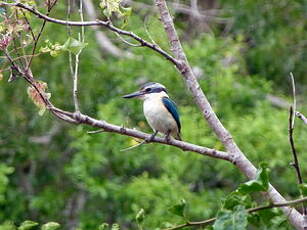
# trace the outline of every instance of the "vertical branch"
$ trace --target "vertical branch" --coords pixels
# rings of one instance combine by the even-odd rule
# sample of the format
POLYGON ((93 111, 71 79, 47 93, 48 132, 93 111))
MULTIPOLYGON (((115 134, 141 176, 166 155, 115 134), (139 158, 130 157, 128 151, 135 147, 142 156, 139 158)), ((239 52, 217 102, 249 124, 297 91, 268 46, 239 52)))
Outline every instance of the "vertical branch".
MULTIPOLYGON (((81 51, 76 54, 75 57, 75 67, 73 77, 73 99, 75 108, 75 112, 80 112, 80 109, 78 99, 78 76, 79 60, 79 56, 81 51)), ((81 37, 79 33, 79 40, 80 38, 81 37)), ((82 2, 81 0, 80 2, 82 2)))
POLYGON ((294 126, 292 125, 294 114, 293 108, 294 107, 290 106, 289 113, 289 140, 293 156, 294 162, 293 161, 292 165, 295 169, 297 174, 298 182, 300 184, 304 183, 303 182, 299 165, 298 156, 297 158, 297 153, 294 142, 293 136, 294 126))
MULTIPOLYGON (((293 103, 292 108, 292 114, 293 112, 294 110, 294 114, 296 111, 296 93, 295 82, 294 77, 292 72, 290 72, 290 76, 292 88, 293 103)), ((295 117, 295 115, 293 116, 293 113, 292 116, 291 125, 292 129, 294 129, 295 117)))
MULTIPOLYGON (((80 112, 80 108, 78 98, 78 83, 79 63, 79 58, 82 51, 82 49, 80 49, 77 54, 74 55, 74 67, 73 64, 73 60, 72 53, 73 52, 69 51, 69 65, 72 78, 73 82, 73 90, 72 90, 74 106, 75 108, 75 112, 79 113, 80 112)), ((84 43, 85 39, 85 30, 83 25, 80 30, 81 30, 78 34, 78 39, 80 43, 84 43)), ((67 20, 68 22, 70 17, 71 11, 71 0, 67 0, 67 20)), ((78 3, 80 3, 79 8, 79 12, 81 20, 81 22, 84 22, 83 11, 83 4, 82 0, 78 3)), ((71 28, 68 24, 67 27, 67 32, 70 39, 72 37, 71 28)))
MULTIPOLYGON (((298 159, 297 152, 295 147, 293 135, 294 131, 295 120, 296 104, 296 97, 295 82, 294 77, 292 73, 290 73, 291 82, 292 88, 293 100, 293 104, 294 105, 290 106, 289 113, 289 125, 288 129, 289 133, 289 140, 294 161, 291 165, 295 168, 297 176, 298 184, 303 184, 303 181, 298 159)), ((304 224, 304 229, 307 229, 307 209, 303 202, 302 206, 303 210, 304 224)), ((303 197, 303 195, 301 191, 300 192, 301 197, 303 197)))
MULTIPOLYGON (((78 99, 78 79, 79 61, 79 57, 82 51, 82 49, 80 49, 80 50, 75 56, 75 67, 73 77, 73 97, 75 109, 75 112, 80 112, 80 109, 78 99)), ((78 35, 78 39, 80 43, 84 43, 85 37, 85 33, 84 28, 85 27, 81 26, 81 30, 79 34, 78 35)), ((82 22, 84 21, 83 12, 83 4, 82 0, 80 0, 79 11, 80 17, 82 22)))
MULTIPOLYGON (((67 5, 66 20, 68 21, 70 20, 71 8, 71 0, 67 0, 67 5)), ((71 76, 75 75, 74 74, 74 71, 72 63, 72 53, 69 51, 68 50, 69 56, 69 65, 71 76)), ((66 24, 67 33, 68 37, 71 37, 71 26, 67 25, 66 24)))

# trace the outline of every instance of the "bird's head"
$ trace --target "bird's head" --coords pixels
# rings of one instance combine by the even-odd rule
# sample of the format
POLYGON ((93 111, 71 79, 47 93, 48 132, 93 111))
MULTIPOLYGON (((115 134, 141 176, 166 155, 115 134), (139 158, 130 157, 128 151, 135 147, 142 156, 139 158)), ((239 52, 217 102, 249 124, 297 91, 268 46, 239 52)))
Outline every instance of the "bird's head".
POLYGON ((140 89, 140 90, 130 94, 124 95, 123 98, 138 98, 144 100, 154 97, 160 97, 167 96, 167 92, 166 87, 159 83, 151 82, 144 84, 140 89))

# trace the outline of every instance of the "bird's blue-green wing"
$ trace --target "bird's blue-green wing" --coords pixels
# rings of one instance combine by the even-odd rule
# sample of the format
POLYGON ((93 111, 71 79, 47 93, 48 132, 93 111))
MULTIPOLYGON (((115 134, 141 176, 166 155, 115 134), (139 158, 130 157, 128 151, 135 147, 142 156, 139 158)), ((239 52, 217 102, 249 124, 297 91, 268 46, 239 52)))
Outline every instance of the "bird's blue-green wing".
POLYGON ((171 99, 167 97, 163 97, 162 100, 162 101, 164 105, 170 113, 171 113, 177 124, 179 132, 180 132, 181 126, 180 122, 179 115, 176 104, 171 99))

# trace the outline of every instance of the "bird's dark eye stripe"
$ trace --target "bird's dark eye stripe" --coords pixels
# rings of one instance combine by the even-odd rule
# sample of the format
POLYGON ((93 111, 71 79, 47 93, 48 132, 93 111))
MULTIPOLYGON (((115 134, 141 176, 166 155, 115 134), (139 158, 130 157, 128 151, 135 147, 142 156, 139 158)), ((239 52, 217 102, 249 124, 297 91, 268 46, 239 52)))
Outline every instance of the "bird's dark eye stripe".
POLYGON ((167 93, 165 88, 146 88, 145 91, 147 92, 154 93, 158 93, 163 91, 167 93))

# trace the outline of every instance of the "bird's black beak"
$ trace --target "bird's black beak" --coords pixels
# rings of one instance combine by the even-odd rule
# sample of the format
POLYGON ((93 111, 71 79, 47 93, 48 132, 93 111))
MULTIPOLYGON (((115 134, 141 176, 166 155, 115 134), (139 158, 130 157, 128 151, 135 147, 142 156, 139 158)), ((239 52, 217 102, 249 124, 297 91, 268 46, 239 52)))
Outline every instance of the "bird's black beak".
POLYGON ((128 98, 126 99, 138 97, 144 95, 144 92, 136 91, 138 92, 136 92, 122 96, 124 98, 128 98))

